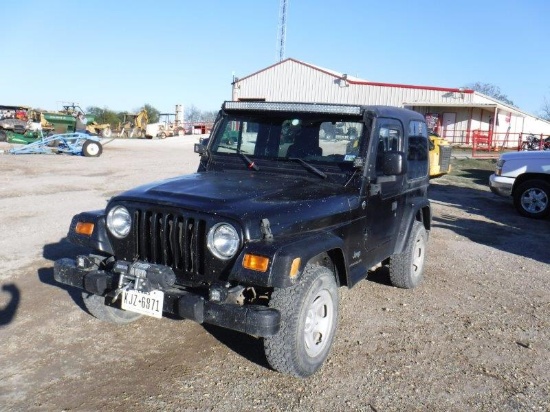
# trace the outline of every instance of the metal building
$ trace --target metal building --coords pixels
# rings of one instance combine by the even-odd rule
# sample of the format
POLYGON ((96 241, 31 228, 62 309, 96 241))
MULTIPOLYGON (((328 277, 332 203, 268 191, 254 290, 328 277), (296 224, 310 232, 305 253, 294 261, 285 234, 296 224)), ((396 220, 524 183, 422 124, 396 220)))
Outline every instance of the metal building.
POLYGON ((280 62, 242 78, 234 78, 232 85, 232 100, 327 102, 358 104, 379 104, 410 108, 425 115, 429 127, 455 144, 474 144, 474 138, 485 141, 489 140, 489 144, 513 147, 528 134, 546 135, 550 134, 550 122, 549 122, 475 91, 461 88, 436 87, 372 82, 289 58, 280 62))

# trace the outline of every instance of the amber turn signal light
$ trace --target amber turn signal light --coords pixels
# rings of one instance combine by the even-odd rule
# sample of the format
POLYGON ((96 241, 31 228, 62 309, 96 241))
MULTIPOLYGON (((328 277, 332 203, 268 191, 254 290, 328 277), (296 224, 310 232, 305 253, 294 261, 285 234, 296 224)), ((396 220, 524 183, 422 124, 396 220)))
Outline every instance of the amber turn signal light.
POLYGON ((268 268, 269 262, 269 258, 261 256, 249 254, 245 254, 242 264, 244 268, 261 272, 266 272, 268 268))
POLYGON ((90 236, 93 232, 94 228, 94 224, 93 223, 85 222, 78 222, 74 231, 78 234, 90 236))

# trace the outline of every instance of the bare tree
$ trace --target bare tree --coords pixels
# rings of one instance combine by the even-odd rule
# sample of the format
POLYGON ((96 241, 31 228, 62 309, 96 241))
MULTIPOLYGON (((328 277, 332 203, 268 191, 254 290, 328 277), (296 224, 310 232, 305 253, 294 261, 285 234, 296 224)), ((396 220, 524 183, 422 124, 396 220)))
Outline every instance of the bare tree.
POLYGON ((192 105, 187 106, 185 111, 185 115, 184 115, 187 122, 194 123, 199 122, 201 119, 201 111, 195 106, 191 104, 192 105))
POLYGON ((540 114, 541 118, 545 119, 550 121, 550 102, 545 96, 543 104, 541 108, 541 112, 540 114))
POLYGON ((513 102, 513 101, 509 99, 506 95, 502 93, 499 87, 495 85, 487 83, 475 82, 476 83, 469 84, 464 87, 477 91, 490 97, 492 97, 506 104, 516 107, 513 102))

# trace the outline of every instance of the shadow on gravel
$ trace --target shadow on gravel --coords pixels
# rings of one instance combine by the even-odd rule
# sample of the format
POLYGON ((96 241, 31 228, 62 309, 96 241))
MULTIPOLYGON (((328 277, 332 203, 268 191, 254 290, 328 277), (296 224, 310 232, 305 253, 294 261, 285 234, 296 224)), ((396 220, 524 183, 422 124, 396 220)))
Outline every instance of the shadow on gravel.
MULTIPOLYGON (((43 257, 48 260, 54 262, 59 259, 68 257, 73 258, 80 254, 85 254, 90 253, 88 249, 71 244, 65 239, 61 239, 59 242, 46 245, 43 248, 43 257)), ((85 311, 87 311, 83 301, 81 291, 76 288, 56 282, 54 278, 54 271, 52 267, 38 269, 38 276, 40 281, 45 284, 57 287, 66 291, 78 306, 85 311)))
POLYGON ((481 185, 486 185, 489 180, 490 175, 495 172, 493 170, 473 169, 462 169, 457 175, 470 180, 474 183, 481 185))
POLYGON ((370 271, 367 276, 366 280, 374 282, 382 285, 389 286, 393 286, 390 279, 389 273, 389 269, 387 266, 383 266, 378 268, 374 271, 370 271))
POLYGON ((221 343, 242 357, 267 369, 271 369, 264 354, 262 339, 258 338, 238 332, 208 324, 204 324, 203 328, 221 343))
POLYGON ((9 295, 9 299, 6 305, 2 308, 0 308, 0 328, 7 325, 12 322, 14 318, 18 308, 21 294, 19 288, 14 284, 4 284, 0 292, 0 296, 5 295, 5 294, 9 295))
MULTIPOLYGON (((535 220, 523 217, 518 214, 513 206, 511 199, 501 198, 489 192, 466 187, 436 184, 431 184, 429 190, 429 198, 434 203, 455 207, 471 216, 466 218, 459 215, 443 214, 439 215, 435 214, 432 219, 432 227, 448 229, 474 242, 493 247, 500 250, 546 263, 550 263, 550 256, 547 252, 550 241, 550 223, 549 219, 541 220, 535 220)), ((487 183, 484 171, 475 170, 475 172, 484 172, 479 178, 481 182, 487 183)))

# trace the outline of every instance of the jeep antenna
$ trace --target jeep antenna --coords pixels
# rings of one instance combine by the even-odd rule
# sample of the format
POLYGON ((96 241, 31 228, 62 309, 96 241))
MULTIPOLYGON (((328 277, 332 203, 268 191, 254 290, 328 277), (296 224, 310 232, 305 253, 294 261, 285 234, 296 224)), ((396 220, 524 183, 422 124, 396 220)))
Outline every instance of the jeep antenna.
POLYGON ((285 51, 286 31, 286 16, 288 5, 289 0, 280 0, 279 19, 278 31, 277 44, 278 55, 279 61, 284 60, 285 51))

